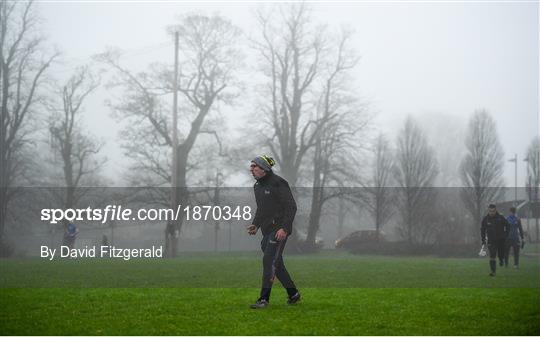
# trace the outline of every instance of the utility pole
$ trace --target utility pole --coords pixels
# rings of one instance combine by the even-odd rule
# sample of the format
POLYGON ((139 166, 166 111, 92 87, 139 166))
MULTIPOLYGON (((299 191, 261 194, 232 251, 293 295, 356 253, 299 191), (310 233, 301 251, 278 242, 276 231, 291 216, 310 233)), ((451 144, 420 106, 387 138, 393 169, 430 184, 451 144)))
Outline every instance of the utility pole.
POLYGON ((526 167, 527 171, 526 176, 526 182, 525 184, 526 192, 528 199, 528 205, 527 228, 527 233, 529 233, 530 229, 529 230, 530 224, 530 219, 532 215, 532 206, 531 201, 532 197, 531 193, 532 191, 529 163, 529 158, 528 157, 524 158, 524 162, 526 162, 526 167))
POLYGON ((175 35, 175 46, 174 71, 173 94, 172 129, 173 156, 172 169, 172 180, 171 184, 173 188, 172 191, 172 209, 176 208, 177 195, 176 190, 177 186, 178 174, 178 152, 177 154, 178 146, 178 137, 177 133, 178 123, 177 117, 178 105, 178 58, 179 38, 179 34, 176 30, 175 35))
POLYGON ((514 162, 515 168, 515 193, 514 206, 517 206, 517 189, 518 191, 517 183, 517 154, 515 154, 514 158, 509 159, 509 162, 514 162))

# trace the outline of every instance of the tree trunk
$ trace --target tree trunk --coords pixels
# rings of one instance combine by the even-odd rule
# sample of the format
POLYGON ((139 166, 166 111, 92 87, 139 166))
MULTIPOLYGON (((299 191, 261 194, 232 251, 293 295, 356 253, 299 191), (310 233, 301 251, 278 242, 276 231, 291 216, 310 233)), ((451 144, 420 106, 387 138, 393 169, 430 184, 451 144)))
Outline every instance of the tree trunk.
POLYGON ((318 187, 313 189, 310 217, 309 218, 309 223, 306 240, 306 245, 315 248, 316 239, 316 235, 319 229, 322 204, 321 202, 322 196, 322 188, 318 187))
MULTIPOLYGON (((175 210, 178 206, 185 207, 188 200, 187 193, 187 160, 189 149, 188 151, 184 145, 178 146, 177 165, 178 170, 177 173, 177 187, 175 188, 176 198, 176 204, 170 206, 175 210)), ((165 233, 165 250, 167 253, 167 257, 176 257, 178 250, 178 242, 184 218, 182 214, 177 220, 172 219, 168 221, 165 233)))
MULTIPOLYGON (((0 64, 2 77, 2 96, 0 122, 0 243, 2 241, 7 216, 8 196, 8 183, 10 159, 8 155, 8 146, 7 142, 8 120, 9 72, 9 66, 0 64)), ((6 10, 5 6, 1 6, 1 10, 6 10)), ((3 55, 0 60, 4 60, 3 55)))
POLYGON ((538 218, 535 218, 534 221, 535 221, 536 229, 536 242, 540 242, 540 229, 538 225, 538 218))
POLYGON ((293 160, 287 160, 282 163, 282 174, 284 179, 288 182, 290 186, 295 186, 297 181, 297 173, 298 173, 295 167, 294 166, 293 160))
POLYGON ((413 244, 413 232, 412 211, 411 198, 412 198, 410 190, 410 187, 406 187, 407 199, 406 221, 407 231, 407 239, 409 244, 413 244))
POLYGON ((342 198, 340 198, 339 201, 339 207, 338 220, 338 224, 337 237, 340 238, 342 237, 343 233, 343 228, 345 216, 345 209, 344 202, 342 198))
POLYGON ((315 150, 314 163, 314 177, 312 187, 312 194, 311 209, 310 213, 308 229, 306 239, 306 245, 310 247, 315 248, 316 236, 319 227, 322 204, 322 189, 321 176, 322 172, 321 153, 321 141, 319 138, 316 143, 315 150))
POLYGON ((473 221, 474 221, 473 228, 474 229, 473 233, 473 237, 474 243, 480 242, 481 238, 481 227, 482 217, 480 209, 480 205, 477 205, 476 213, 474 218, 473 221))
POLYGON ((374 200, 375 206, 375 218, 376 238, 376 242, 380 242, 381 219, 381 207, 382 209, 381 200, 381 191, 382 187, 378 186, 376 186, 374 196, 376 200, 374 200))
POLYGON ((5 224, 7 216, 7 207, 8 203, 7 196, 7 187, 3 186, 0 186, 0 242, 2 241, 4 232, 5 224))

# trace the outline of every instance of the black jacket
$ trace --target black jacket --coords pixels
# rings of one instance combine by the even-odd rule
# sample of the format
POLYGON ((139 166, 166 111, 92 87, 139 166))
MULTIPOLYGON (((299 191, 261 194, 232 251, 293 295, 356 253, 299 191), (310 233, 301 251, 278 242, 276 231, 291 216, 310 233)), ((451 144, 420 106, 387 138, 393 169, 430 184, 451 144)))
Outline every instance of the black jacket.
POLYGON ((257 207, 256 213, 252 223, 256 226, 260 228, 263 234, 267 234, 275 230, 282 228, 290 235, 292 231, 292 224, 297 210, 297 206, 288 183, 286 180, 270 171, 263 177, 257 180, 254 186, 254 190, 257 207))
POLYGON ((481 234, 482 242, 486 242, 486 234, 489 241, 493 242, 497 240, 506 239, 508 235, 509 231, 509 224, 504 216, 498 213, 493 216, 487 215, 483 218, 481 226, 481 234))

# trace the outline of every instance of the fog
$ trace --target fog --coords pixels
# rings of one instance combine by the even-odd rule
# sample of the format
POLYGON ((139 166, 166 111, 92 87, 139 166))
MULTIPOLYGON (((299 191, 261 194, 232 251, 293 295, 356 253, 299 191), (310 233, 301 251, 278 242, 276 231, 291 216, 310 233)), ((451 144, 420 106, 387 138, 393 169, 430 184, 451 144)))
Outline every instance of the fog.
MULTIPOLYGON (((250 160, 256 155, 266 153, 276 160, 274 171, 287 179, 298 202, 293 249, 334 248, 337 240, 356 230, 377 231, 377 240, 423 246, 456 243, 465 245, 469 256, 479 239, 478 225, 488 203, 499 203, 503 212, 516 205, 521 216, 535 222, 535 235, 527 220, 527 231, 539 240, 540 139, 539 98, 539 5, 532 2, 298 2, 225 2, 37 1, 34 6, 39 47, 28 49, 28 64, 21 48, 15 58, 23 76, 6 87, 27 89, 35 70, 50 53, 59 52, 38 82, 37 93, 20 129, 16 122, 2 128, 14 131, 12 138, 2 134, 2 205, 0 239, 3 235, 20 244, 19 253, 33 255, 42 240, 56 246, 61 240, 63 225, 38 221, 41 208, 61 209, 103 207, 110 203, 136 208, 184 205, 254 205, 250 160), (174 41, 172 32, 180 32, 179 76, 174 75, 174 41), (172 122, 173 91, 178 93, 178 137, 174 137, 172 122), (508 160, 517 155, 516 165, 508 160)), ((132 221, 124 223, 80 221, 79 245, 99 244, 103 235, 122 246, 145 246, 166 242, 173 257, 179 250, 256 250, 258 242, 245 240, 247 220, 232 222, 159 220, 155 222, 132 221)), ((9 92, 3 110, 16 115, 19 95, 9 92)), ((17 26, 13 18, 6 27, 17 26)))
MULTIPOLYGON (((370 2, 353 3, 349 2, 312 3, 313 20, 334 30, 346 25, 354 30, 352 47, 362 57, 353 74, 356 90, 375 115, 375 128, 394 136, 408 114, 416 115, 427 129, 442 116, 451 123, 450 127, 465 127, 468 118, 476 108, 485 108, 494 116, 506 157, 511 158, 517 152, 520 170, 517 186, 524 186, 524 154, 527 144, 539 131, 538 106, 538 3, 436 2, 429 3, 399 2, 382 3, 370 2)), ((246 37, 256 36, 256 24, 253 14, 256 8, 278 6, 278 4, 208 2, 195 4, 188 2, 121 2, 40 2, 39 9, 44 20, 43 34, 62 51, 65 62, 55 68, 55 77, 66 75, 77 65, 90 62, 91 56, 113 46, 124 51, 123 61, 133 69, 144 70, 151 62, 173 63, 173 41, 164 29, 180 15, 196 12, 223 15, 243 30, 246 37)), ((109 97, 106 89, 101 89, 88 99, 84 121, 90 131, 107 141, 103 153, 111 159, 104 168, 116 187, 124 185, 122 178, 127 162, 119 146, 117 134, 121 127, 110 116, 111 112, 103 103, 109 97)), ((248 96, 238 101, 227 115, 227 123, 231 128, 246 123, 255 107, 248 91, 248 96)), ((244 76, 256 73, 256 58, 246 46, 247 59, 244 76)), ((513 163, 506 163, 505 178, 508 185, 514 185, 513 163)), ((452 135, 457 131, 440 128, 436 135, 431 131, 432 144, 439 145, 440 132, 448 131, 452 135)), ((238 178, 228 183, 245 186, 250 180, 238 178)), ((458 161, 461 153, 447 153, 458 161)))

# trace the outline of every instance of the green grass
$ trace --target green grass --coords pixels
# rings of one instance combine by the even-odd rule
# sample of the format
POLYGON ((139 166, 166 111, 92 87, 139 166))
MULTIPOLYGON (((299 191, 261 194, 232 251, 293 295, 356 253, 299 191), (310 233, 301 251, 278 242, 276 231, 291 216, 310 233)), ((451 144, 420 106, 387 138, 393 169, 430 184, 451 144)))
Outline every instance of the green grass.
POLYGON ((353 256, 345 253, 325 252, 314 255, 286 257, 286 264, 302 292, 303 301, 295 306, 286 306, 284 290, 280 286, 274 289, 270 308, 263 310, 250 310, 247 305, 257 298, 260 279, 260 261, 255 253, 203 254, 186 254, 179 258, 168 260, 62 260, 50 262, 38 259, 0 260, 0 332, 4 335, 392 335, 400 334, 419 335, 538 335, 540 329, 540 258, 524 257, 521 270, 499 269, 497 278, 488 277, 487 259, 440 259, 428 257, 383 257, 353 256))
MULTIPOLYGON (((198 288, 249 288, 259 284, 261 264, 259 252, 252 253, 208 253, 186 254, 176 259, 134 259, 127 261, 119 259, 56 259, 52 261, 38 258, 24 259, 0 260, 0 288, 25 287, 39 288, 56 287, 171 287, 198 288)), ((522 269, 518 271, 510 270, 500 274, 495 278, 485 278, 489 270, 487 258, 466 259, 454 258, 417 257, 359 256, 342 252, 327 251, 314 255, 290 255, 285 257, 287 267, 293 274, 295 280, 305 288, 371 288, 431 288, 435 287, 450 288, 484 288, 495 287, 528 288, 540 286, 540 259, 533 257, 525 257, 521 258, 522 269)))

